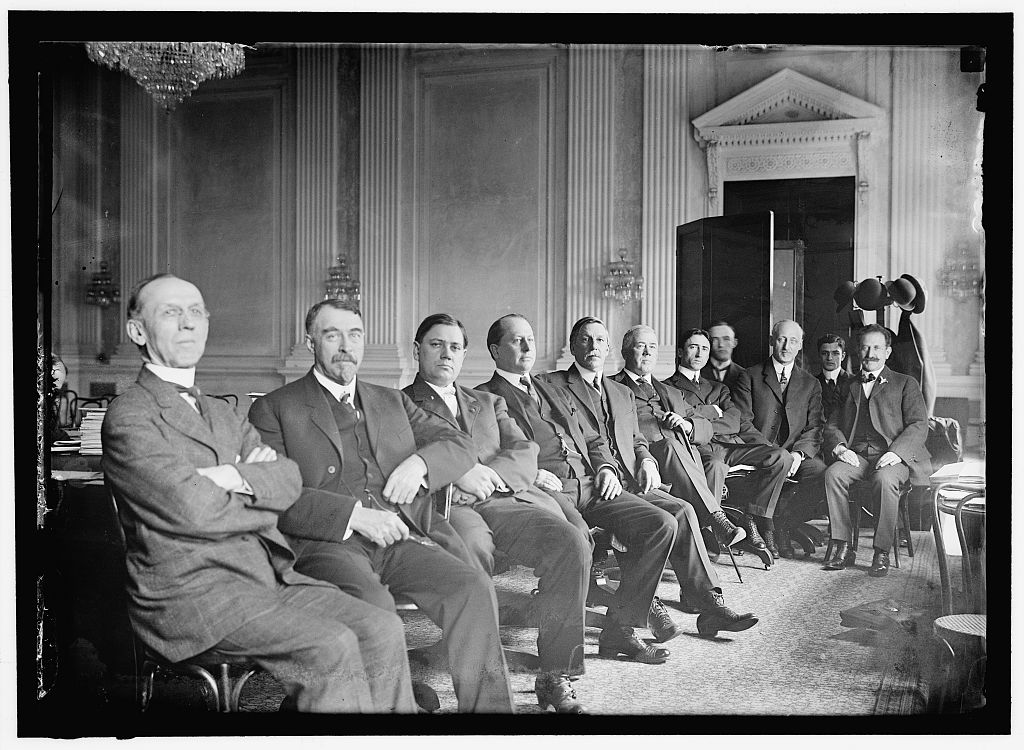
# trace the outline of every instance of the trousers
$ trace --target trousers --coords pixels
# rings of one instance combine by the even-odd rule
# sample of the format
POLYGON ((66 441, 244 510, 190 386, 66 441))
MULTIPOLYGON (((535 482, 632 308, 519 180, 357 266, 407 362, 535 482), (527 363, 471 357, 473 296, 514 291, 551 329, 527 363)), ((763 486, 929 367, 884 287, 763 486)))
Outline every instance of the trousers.
POLYGON ((870 480, 870 490, 872 499, 877 502, 880 510, 873 539, 874 548, 888 552, 893 546, 898 510, 900 487, 909 477, 910 468, 903 462, 877 470, 873 469, 877 457, 870 459, 858 454, 859 462, 858 468, 837 459, 825 471, 825 491, 828 504, 832 539, 850 542, 857 530, 852 528, 848 500, 850 487, 854 482, 866 478, 870 480))

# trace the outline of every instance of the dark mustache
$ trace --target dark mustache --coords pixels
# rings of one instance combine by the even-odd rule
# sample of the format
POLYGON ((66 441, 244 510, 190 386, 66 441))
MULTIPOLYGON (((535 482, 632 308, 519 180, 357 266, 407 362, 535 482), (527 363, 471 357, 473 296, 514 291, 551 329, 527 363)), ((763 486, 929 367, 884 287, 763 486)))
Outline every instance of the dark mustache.
POLYGON ((345 362, 356 364, 355 358, 350 355, 344 354, 340 354, 332 357, 332 363, 345 362))

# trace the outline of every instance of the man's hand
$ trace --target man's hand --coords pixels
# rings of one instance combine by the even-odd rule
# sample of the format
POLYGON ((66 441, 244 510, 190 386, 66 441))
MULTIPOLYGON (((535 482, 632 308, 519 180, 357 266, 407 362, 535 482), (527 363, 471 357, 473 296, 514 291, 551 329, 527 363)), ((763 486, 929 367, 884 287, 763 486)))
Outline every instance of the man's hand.
POLYGON ((534 484, 541 489, 557 492, 562 491, 562 483, 560 479, 551 472, 543 469, 539 469, 534 484))
POLYGON ((641 494, 646 494, 661 484, 660 472, 656 461, 652 459, 643 459, 637 472, 637 479, 641 490, 641 494))
POLYGON ((420 489, 424 486, 428 467, 418 454, 412 454, 395 468, 388 478, 382 493, 385 499, 396 504, 407 504, 412 502, 416 497, 420 489))
POLYGON ((804 458, 803 454, 799 452, 791 452, 793 462, 788 473, 787 477, 793 477, 798 470, 804 458))
POLYGON ((266 445, 262 445, 253 449, 245 459, 243 463, 271 462, 277 460, 277 454, 274 449, 266 445))
POLYGON ((387 547, 399 541, 409 537, 409 529, 398 514, 393 512, 363 507, 357 504, 353 509, 350 519, 350 527, 353 532, 358 533, 369 539, 381 547, 387 547))
POLYGON ((710 420, 721 418, 723 415, 721 408, 716 405, 710 405, 702 404, 694 408, 698 415, 710 420))
POLYGON ((666 412, 662 417, 662 422, 668 427, 673 430, 682 429, 687 436, 692 432, 693 426, 691 421, 674 412, 666 412))
POLYGON ((622 485, 615 473, 611 468, 605 467, 599 471, 595 478, 595 486, 601 499, 606 500, 615 499, 622 491, 622 485))
POLYGON ((875 464, 875 469, 877 470, 898 464, 903 460, 898 455, 890 451, 882 455, 875 464))
POLYGON ((848 448, 845 448, 837 454, 837 458, 842 461, 847 463, 852 466, 857 467, 860 465, 860 457, 853 451, 848 448))
POLYGON ((479 500, 484 500, 500 488, 504 487, 505 483, 493 469, 485 465, 477 463, 461 477, 455 483, 458 488, 474 496, 479 500))
POLYGON ((244 480, 233 464, 223 464, 211 467, 197 468, 197 472, 201 475, 206 477, 225 490, 234 492, 241 491, 245 486, 244 480))

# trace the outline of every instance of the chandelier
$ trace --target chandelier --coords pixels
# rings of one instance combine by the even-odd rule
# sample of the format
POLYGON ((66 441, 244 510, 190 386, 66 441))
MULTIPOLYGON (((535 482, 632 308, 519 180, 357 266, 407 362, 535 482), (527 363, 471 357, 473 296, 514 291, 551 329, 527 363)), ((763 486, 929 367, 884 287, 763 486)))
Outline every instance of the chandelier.
POLYGON ((360 300, 360 285, 358 280, 353 279, 347 265, 347 260, 345 256, 339 254, 336 258, 336 264, 330 267, 328 271, 328 277, 325 283, 325 290, 324 299, 336 299, 347 302, 358 304, 360 300))
POLYGON ((617 300, 621 306, 632 301, 641 301, 644 297, 644 280, 642 276, 636 276, 634 269, 634 262, 626 260, 627 250, 623 247, 619 252, 620 260, 609 262, 603 278, 603 296, 617 300))
POLYGON ((969 254, 968 244, 959 242, 957 254, 948 253, 945 263, 937 272, 938 281, 946 296, 960 301, 979 295, 982 279, 978 261, 969 254))
POLYGON ((244 51, 247 45, 218 42, 86 42, 85 47, 90 60, 115 70, 127 71, 165 110, 170 111, 196 90, 201 83, 207 80, 234 77, 244 70, 245 62, 244 51))
POLYGON ((86 304, 96 305, 102 308, 108 308, 112 303, 117 303, 121 300, 119 287, 114 283, 106 261, 100 261, 100 270, 92 275, 92 279, 86 290, 86 304))

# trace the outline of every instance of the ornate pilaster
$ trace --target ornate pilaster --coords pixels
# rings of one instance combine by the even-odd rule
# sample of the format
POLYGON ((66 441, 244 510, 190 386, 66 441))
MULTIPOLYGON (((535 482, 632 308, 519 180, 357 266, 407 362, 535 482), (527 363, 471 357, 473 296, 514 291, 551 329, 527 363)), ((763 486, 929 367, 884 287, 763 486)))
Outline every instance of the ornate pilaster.
MULTIPOLYGON (((642 306, 641 322, 654 328, 661 344, 661 354, 655 376, 660 377, 670 375, 674 369, 676 273, 676 227, 686 221, 686 151, 689 114, 686 96, 686 52, 683 46, 656 45, 645 47, 644 93, 643 196, 641 266, 645 280, 646 296, 642 306)), ((709 165, 711 161, 711 150, 709 146, 709 165)))
POLYGON ((397 385, 404 365, 398 346, 403 306, 401 262, 404 240, 401 205, 403 178, 402 168, 403 68, 403 51, 397 45, 364 48, 361 62, 360 175, 360 226, 359 239, 363 310, 367 333, 367 344, 361 375, 389 385, 397 385))
POLYGON ((339 101, 338 49, 333 47, 303 47, 296 51, 296 217, 295 284, 292 308, 293 343, 282 373, 288 377, 306 371, 312 359, 304 344, 304 317, 310 306, 323 297, 323 280, 338 251, 336 214, 338 209, 337 178, 339 152, 339 101))
MULTIPOLYGON (((592 315, 607 320, 614 304, 601 296, 599 279, 607 262, 615 259, 614 236, 614 152, 615 52, 612 47, 599 45, 582 45, 569 47, 568 188, 567 231, 566 321, 562 331, 553 330, 550 335, 560 337, 561 353, 556 363, 560 369, 573 362, 566 339, 570 326, 583 315, 592 315)), ((544 342, 543 346, 553 349, 552 342, 544 342)))

